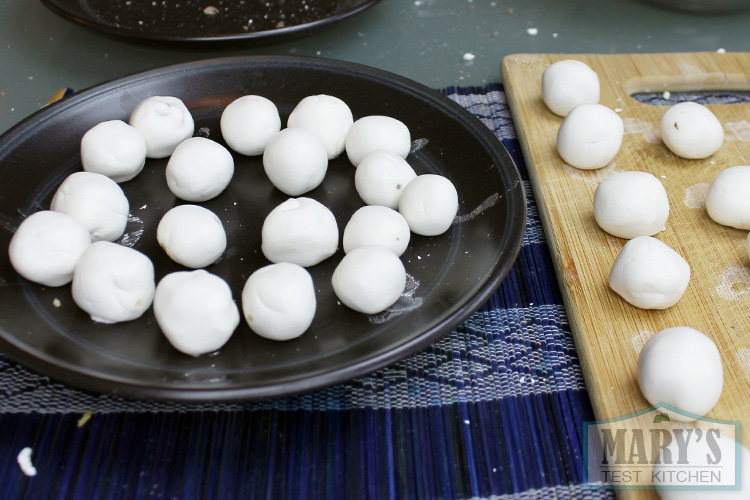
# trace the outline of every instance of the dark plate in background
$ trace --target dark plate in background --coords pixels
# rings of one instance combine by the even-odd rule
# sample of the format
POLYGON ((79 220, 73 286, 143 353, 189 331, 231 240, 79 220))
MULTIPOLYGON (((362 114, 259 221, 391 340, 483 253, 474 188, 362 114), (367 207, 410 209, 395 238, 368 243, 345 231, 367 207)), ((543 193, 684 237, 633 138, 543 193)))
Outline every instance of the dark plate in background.
POLYGON ((200 42, 286 38, 294 36, 344 20, 376 4, 381 0, 153 0, 41 0, 49 9, 62 17, 84 26, 106 34, 142 40, 180 42, 200 42))
MULTIPOLYGON (((0 349, 19 362, 52 377, 91 391, 117 393, 133 397, 202 401, 237 400, 298 393, 342 382, 388 365, 442 337, 482 305, 508 272, 521 245, 526 213, 523 183, 510 156, 490 130, 462 107, 433 90, 393 74, 355 64, 316 58, 262 56, 204 61, 158 69, 98 85, 40 110, 0 137, 0 333, 0 349), (195 118, 197 134, 222 142, 218 121, 225 106, 240 95, 261 94, 277 104, 284 124, 294 105, 305 96, 324 93, 337 96, 349 104, 356 118, 373 114, 390 115, 403 121, 410 129, 414 141, 422 146, 406 158, 418 173, 439 173, 451 179, 459 190, 459 217, 446 234, 435 237, 414 236, 402 260, 416 288, 398 303, 407 310, 387 318, 362 316, 337 302, 329 279, 343 252, 310 269, 318 294, 318 310, 310 330, 298 339, 278 343, 253 334, 244 321, 218 354, 193 358, 174 350, 159 331, 151 310, 138 320, 114 325, 95 324, 73 304, 69 286, 46 288, 22 279, 11 269, 7 254, 9 240, 23 216, 48 207, 52 194, 65 177, 80 168, 79 145, 82 134, 101 120, 126 119, 137 103, 150 95, 172 95, 182 99, 195 118)), ((264 174, 260 157, 250 158, 235 154, 235 175, 225 193, 203 204, 214 211, 225 224, 229 245, 222 259, 207 270, 226 278, 238 303, 245 280, 256 268, 268 264, 260 250, 260 229, 267 213, 288 197, 273 187, 264 174)), ((142 174, 121 186, 129 198, 132 214, 123 242, 149 255, 155 264, 157 280, 169 272, 184 269, 171 261, 157 244, 155 234, 158 221, 168 209, 180 203, 165 186, 165 160, 149 160, 142 174)), ((319 200, 335 213, 341 234, 351 214, 362 205, 354 187, 354 169, 344 156, 331 161, 323 184, 305 196, 319 200)))

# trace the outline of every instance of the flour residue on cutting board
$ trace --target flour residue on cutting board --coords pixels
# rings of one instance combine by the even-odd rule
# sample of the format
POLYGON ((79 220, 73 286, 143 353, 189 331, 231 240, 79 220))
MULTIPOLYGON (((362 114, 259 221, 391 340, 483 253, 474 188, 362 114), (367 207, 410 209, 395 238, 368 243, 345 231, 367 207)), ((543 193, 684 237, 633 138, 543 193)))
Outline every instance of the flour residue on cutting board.
POLYGON ((631 344, 636 354, 640 354, 641 351, 647 342, 654 334, 654 332, 650 330, 643 330, 631 338, 631 344))
POLYGON ((732 122, 726 123, 726 127, 733 135, 737 140, 745 142, 750 142, 750 123, 744 120, 739 122, 732 122))
POLYGON ((573 167, 567 164, 563 164, 563 169, 568 176, 585 182, 595 189, 603 180, 620 171, 616 167, 616 163, 613 161, 604 167, 596 170, 584 170, 573 167))
POLYGON ((636 118, 624 117, 623 119, 624 131, 624 135, 641 134, 644 140, 649 143, 659 143, 661 140, 658 128, 651 123, 636 118))
POLYGON ((726 300, 740 300, 746 296, 750 296, 750 268, 736 266, 723 269, 719 277, 720 282, 716 289, 717 294, 722 298, 726 300))
POLYGON ((705 207, 706 198, 710 185, 707 183, 699 183, 688 186, 685 190, 683 202, 686 207, 694 209, 704 209, 705 207))
POLYGON ((746 347, 740 347, 735 353, 735 357, 739 363, 745 370, 750 371, 750 348, 746 347))

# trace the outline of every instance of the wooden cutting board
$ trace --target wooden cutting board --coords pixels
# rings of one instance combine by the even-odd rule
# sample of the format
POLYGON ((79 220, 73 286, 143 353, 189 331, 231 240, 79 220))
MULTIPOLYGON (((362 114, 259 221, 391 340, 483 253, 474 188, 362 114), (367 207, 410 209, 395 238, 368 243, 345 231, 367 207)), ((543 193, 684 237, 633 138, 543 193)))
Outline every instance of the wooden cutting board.
MULTIPOLYGON (((723 358, 725 381, 721 400, 706 417, 741 422, 743 444, 750 447, 750 260, 747 247, 747 232, 715 224, 706 213, 704 199, 707 188, 721 169, 736 165, 750 165, 750 104, 709 105, 724 126, 725 141, 719 152, 704 160, 684 160, 671 153, 658 138, 659 119, 668 107, 640 103, 630 96, 643 91, 709 90, 750 90, 750 53, 677 53, 673 54, 605 55, 518 54, 505 57, 502 64, 505 89, 563 294, 571 326, 597 420, 618 418, 650 407, 641 394, 635 377, 639 350, 652 334, 667 327, 685 325, 702 331, 716 342, 723 358), (607 282, 612 263, 626 241, 602 232, 593 218, 593 196, 598 183, 616 171, 640 170, 652 173, 662 181, 671 202, 666 230, 655 236, 681 254, 691 264, 691 281, 685 294, 676 306, 662 311, 637 309, 609 289, 607 282), (547 66, 561 59, 576 59, 587 63, 599 76, 601 87, 600 103, 616 110, 624 120, 626 133, 620 151, 611 165, 595 171, 583 171, 565 165, 556 151, 555 138, 562 119, 546 109, 541 97, 541 75, 547 66)), ((657 499, 654 491, 618 491, 620 498, 657 499)))

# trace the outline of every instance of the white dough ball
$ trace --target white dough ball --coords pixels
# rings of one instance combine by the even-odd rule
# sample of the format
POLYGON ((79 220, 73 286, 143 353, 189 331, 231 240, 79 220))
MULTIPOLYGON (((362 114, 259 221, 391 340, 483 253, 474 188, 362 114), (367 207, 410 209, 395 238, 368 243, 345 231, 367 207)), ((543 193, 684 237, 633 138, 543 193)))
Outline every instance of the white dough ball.
POLYGON ((300 336, 308 329, 314 318, 316 310, 316 296, 312 278, 308 271, 297 264, 282 262, 263 267, 255 271, 248 279, 242 291, 242 304, 244 316, 250 328, 260 336, 274 340, 289 340, 300 336))
POLYGON ((329 159, 337 158, 345 149, 346 136, 353 123, 353 115, 348 105, 342 100, 333 96, 323 94, 305 97, 299 102, 289 116, 286 127, 301 127, 309 130, 315 134, 324 146, 329 159))
POLYGON ((332 278, 332 283, 335 294, 343 304, 356 311, 368 314, 375 314, 383 311, 395 303, 404 291, 406 284, 406 273, 402 261, 391 250, 384 247, 374 246, 366 246, 357 248, 346 254, 334 271, 332 278))
POLYGON ((60 212, 48 211, 39 211, 25 218, 11 238, 8 252, 11 265, 20 275, 29 280, 43 285, 55 287, 67 284, 72 280, 74 269, 81 255, 91 245, 91 238, 87 229, 71 216, 60 212))
POLYGON ((376 151, 366 156, 360 163, 356 169, 355 176, 355 188, 364 202, 369 205, 381 205, 394 209, 398 209, 399 201, 403 190, 417 175, 414 170, 405 159, 394 153, 386 151, 376 151))
POLYGON ((687 288, 690 277, 690 267, 686 260, 666 244, 650 236, 638 236, 628 241, 621 250, 614 263, 609 276, 609 286, 629 303, 642 309, 665 309, 677 303, 687 288))
POLYGON ((80 146, 80 150, 82 165, 84 171, 99 173, 107 176, 119 183, 129 181, 142 171, 145 164, 147 149, 146 140, 140 131, 120 120, 110 120, 98 124, 90 129, 83 135, 80 146))
POLYGON ((600 83, 597 73, 586 64, 577 60, 568 59, 555 62, 546 68, 542 76, 542 93, 545 104, 555 114, 565 117, 576 106, 582 104, 595 104, 599 102, 600 94, 600 83))
POLYGON ((712 183, 706 197, 706 207, 709 217, 716 222, 723 225, 745 230, 750 230, 750 166, 735 166, 726 169, 719 173, 712 183))
POLYGON ((201 268, 213 264, 221 257, 227 246, 227 240, 224 228, 219 218, 209 209, 196 205, 179 205, 166 212, 157 226, 157 241, 172 260, 184 266, 192 268, 201 268))
POLYGON ((692 102, 683 102, 670 107, 662 116, 660 123, 660 134, 664 144, 675 154, 686 159, 699 159, 706 158, 719 150, 724 140, 724 133, 723 128, 717 117, 706 107, 698 103, 692 102))
POLYGON ((432 174, 423 174, 408 183, 404 189, 399 202, 399 211, 407 221, 412 232, 426 236, 434 236, 444 233, 452 224, 458 210, 458 196, 456 188, 450 180, 443 176, 432 174))
POLYGON ((618 237, 630 239, 639 236, 651 236, 663 230, 669 214, 669 203, 666 191, 661 182, 650 173, 638 171, 628 171, 614 174, 600 183, 595 192, 593 205, 595 218, 600 227, 606 232, 618 237))
POLYGON ((324 178, 328 167, 328 155, 323 145, 314 133, 304 128, 287 128, 276 134, 268 143, 263 154, 263 166, 268 177, 274 186, 289 196, 298 196, 312 190, 320 185, 324 178))
POLYGON ((75 172, 67 177, 58 188, 51 202, 51 210, 65 213, 73 217, 86 227, 91 235, 92 241, 114 241, 123 235, 128 221, 129 201, 121 188, 115 181, 104 175, 91 172, 75 172))
POLYGON ((234 163, 231 153, 222 145, 209 139, 201 137, 192 137, 179 144, 168 161, 165 173, 168 187, 174 195, 186 201, 197 202, 206 201, 215 197, 225 190, 234 175, 234 163))
MULTIPOLYGON (((638 383, 645 398, 653 405, 663 403, 685 412, 699 416, 703 416, 711 410, 720 398, 723 386, 723 374, 721 358, 715 342, 699 331, 689 327, 680 326, 665 329, 658 332, 647 341, 639 356, 638 365, 638 383)), ((692 419, 675 412, 670 412, 677 420, 688 421, 692 419)))
POLYGON ((267 98, 256 95, 245 95, 235 100, 226 107, 222 113, 220 121, 221 134, 230 148, 243 155, 252 156, 261 155, 270 139, 281 130, 281 121, 278 110, 275 104, 267 98))
POLYGON ((105 241, 93 242, 81 256, 75 268, 72 283, 72 296, 76 304, 91 316, 92 320, 104 323, 111 323, 127 321, 139 318, 151 306, 155 290, 154 269, 152 262, 146 255, 132 248, 105 241))
POLYGON ((156 287, 153 303, 154 314, 158 324, 167 339, 178 350, 193 357, 217 351, 228 341, 238 325, 240 320, 239 310, 233 299, 231 290, 224 279, 201 269, 193 271, 181 271, 168 274, 161 279, 156 287))
POLYGON ((272 262, 289 262, 305 267, 313 266, 333 255, 337 251, 339 234, 336 220, 332 212, 318 201, 309 198, 301 197, 287 200, 276 207, 269 213, 264 222, 261 234, 262 241, 261 248, 266 258, 272 262))
POLYGON ((406 249, 410 239, 410 229, 408 223, 400 213, 390 208, 382 206, 364 206, 357 210, 351 217, 344 230, 343 237, 343 247, 346 254, 361 246, 382 246, 394 252, 397 256, 401 256, 406 249))
POLYGON ((356 120, 348 131, 345 148, 350 162, 356 167, 369 154, 379 150, 390 151, 405 159, 411 148, 411 136, 408 127, 402 122, 392 117, 377 115, 371 115, 356 120))
POLYGON ((194 121, 188 109, 180 99, 172 96, 152 96, 140 102, 131 113, 129 124, 140 131, 146 140, 148 158, 167 158, 181 142, 193 135, 194 129, 194 121))
POLYGON ((557 136, 557 148, 560 155, 565 162, 574 167, 581 169, 596 169, 604 167, 611 162, 619 151, 624 134, 624 124, 619 115, 608 107, 598 104, 581 104, 570 111, 560 126, 557 136))

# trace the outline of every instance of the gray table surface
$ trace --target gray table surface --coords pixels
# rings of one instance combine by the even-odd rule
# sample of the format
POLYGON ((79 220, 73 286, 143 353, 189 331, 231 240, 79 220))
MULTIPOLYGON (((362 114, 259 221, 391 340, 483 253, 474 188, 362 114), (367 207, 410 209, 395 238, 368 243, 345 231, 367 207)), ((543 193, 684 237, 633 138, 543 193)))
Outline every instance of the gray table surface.
POLYGON ((305 37, 262 44, 243 42, 226 45, 182 46, 140 43, 106 36, 72 23, 51 12, 39 0, 0 0, 0 134, 44 105, 57 89, 68 87, 78 90, 139 71, 173 64, 217 57, 266 54, 319 56, 362 63, 402 75, 432 87, 471 86, 501 81, 499 66, 503 56, 514 53, 624 53, 698 51, 750 51, 750 13, 723 15, 699 15, 665 10, 637 0, 385 0, 351 18, 305 37))

